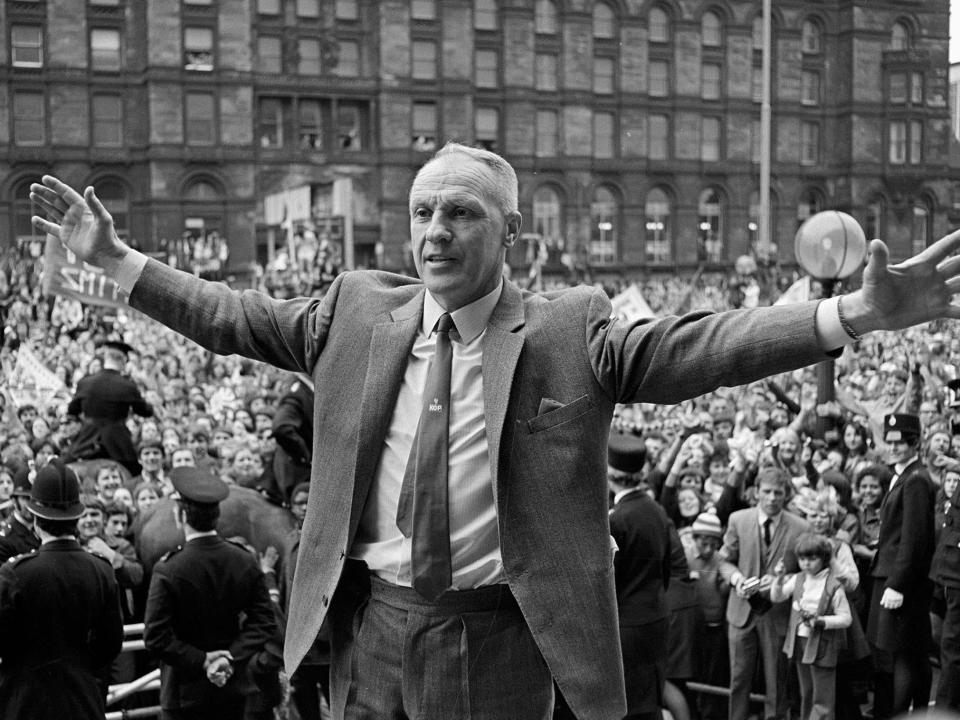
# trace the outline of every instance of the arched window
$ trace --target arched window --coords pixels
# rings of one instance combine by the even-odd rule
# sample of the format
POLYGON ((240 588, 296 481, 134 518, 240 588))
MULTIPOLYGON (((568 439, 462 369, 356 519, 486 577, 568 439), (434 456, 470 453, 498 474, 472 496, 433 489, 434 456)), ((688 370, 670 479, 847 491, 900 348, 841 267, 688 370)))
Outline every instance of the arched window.
POLYGON ((616 34, 615 17, 614 13, 610 6, 602 2, 598 2, 594 5, 593 14, 593 35, 595 38, 608 39, 614 38, 616 34))
POLYGON ((97 195, 113 218, 115 230, 121 239, 128 240, 130 236, 129 220, 130 212, 130 202, 126 188, 120 181, 111 178, 98 181, 96 185, 97 195))
POLYGON ((595 189, 591 209, 591 238, 589 250, 589 262, 595 265, 605 265, 615 263, 618 257, 617 245, 619 218, 619 206, 615 197, 609 188, 599 186, 595 189))
POLYGON ((763 46, 763 19, 762 15, 754 16, 752 27, 752 48, 755 50, 762 50, 763 46))
POLYGON ((561 205, 559 195, 552 187, 542 186, 535 191, 533 198, 533 230, 549 243, 559 246, 563 236, 561 224, 561 205))
POLYGON ((811 19, 807 19, 803 21, 802 30, 802 52, 808 54, 818 54, 822 52, 822 31, 820 25, 815 21, 811 19))
POLYGON ((799 200, 797 208, 797 228, 807 219, 813 215, 823 210, 823 197, 820 192, 812 188, 808 188, 802 194, 799 200))
POLYGON ((703 46, 712 47, 719 47, 723 44, 721 20, 715 12, 708 11, 703 14, 701 22, 701 41, 703 46))
POLYGON ((911 46, 910 29, 902 22, 896 22, 892 27, 890 39, 890 50, 908 50, 911 46))
POLYGON ((649 38, 651 42, 665 43, 670 41, 670 20, 668 14, 660 7, 655 6, 650 11, 648 20, 649 38))
MULTIPOLYGON (((753 190, 750 195, 749 208, 748 234, 750 247, 755 256, 759 259, 768 259, 771 254, 776 252, 776 248, 772 244, 772 239, 768 237, 771 247, 767 248, 761 247, 760 228, 760 205, 759 190, 753 190)), ((778 211, 776 198, 772 190, 769 194, 769 228, 771 236, 776 235, 778 211)))
POLYGON ((672 238, 672 212, 670 199, 662 189, 654 188, 648 194, 644 205, 645 215, 644 238, 645 259, 647 263, 658 264, 670 263, 673 259, 672 238))
POLYGON ((496 0, 475 0, 474 9, 474 28, 480 30, 496 30, 498 26, 498 10, 496 0))
POLYGON ((558 22, 556 6, 552 0, 537 0, 535 7, 535 32, 540 34, 555 35, 558 30, 558 22))
POLYGON ((220 194, 214 185, 208 181, 198 180, 187 186, 184 192, 184 199, 190 201, 194 201, 215 200, 220 198, 220 194))
POLYGON ((923 251, 930 245, 931 239, 931 224, 930 219, 931 213, 929 204, 924 200, 917 200, 914 204, 913 208, 912 227, 911 231, 912 243, 911 254, 915 255, 923 251))
POLYGON ((724 221, 721 200, 719 194, 713 189, 706 189, 700 195, 698 205, 698 262, 721 263, 724 253, 724 221))

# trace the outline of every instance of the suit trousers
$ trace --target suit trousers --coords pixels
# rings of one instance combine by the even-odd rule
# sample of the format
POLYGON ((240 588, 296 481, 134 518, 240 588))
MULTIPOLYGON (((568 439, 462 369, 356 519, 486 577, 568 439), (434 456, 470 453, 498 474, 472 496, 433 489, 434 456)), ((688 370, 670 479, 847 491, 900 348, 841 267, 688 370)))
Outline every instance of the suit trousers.
POLYGON ((331 710, 335 720, 377 720, 385 717, 400 720, 513 720, 550 720, 554 699, 552 676, 509 589, 505 584, 464 591, 448 591, 435 601, 424 600, 413 588, 397 586, 370 575, 364 564, 351 561, 340 583, 329 612, 331 636, 331 710))
POLYGON ((789 704, 786 690, 790 673, 790 662, 782 651, 785 638, 779 631, 769 614, 758 615, 752 612, 744 627, 728 626, 731 682, 730 687, 729 720, 745 720, 750 714, 749 697, 758 662, 761 661, 765 687, 765 703, 763 716, 766 720, 787 718, 789 704))
POLYGON ((936 698, 936 709, 947 713, 960 712, 960 587, 943 586, 945 607, 940 644, 941 663, 936 698))

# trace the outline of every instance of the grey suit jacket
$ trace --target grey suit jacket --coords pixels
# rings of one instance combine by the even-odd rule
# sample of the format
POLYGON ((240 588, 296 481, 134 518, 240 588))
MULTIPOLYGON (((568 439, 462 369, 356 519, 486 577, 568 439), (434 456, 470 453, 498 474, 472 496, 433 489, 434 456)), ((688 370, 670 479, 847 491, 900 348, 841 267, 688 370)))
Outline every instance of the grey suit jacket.
MULTIPOLYGON (((783 559, 788 573, 796 573, 799 569, 795 549, 796 540, 804 532, 812 529, 807 521, 785 510, 781 514, 781 518, 771 539, 769 551, 765 554, 763 549, 757 508, 753 507, 735 512, 729 518, 722 551, 724 558, 746 577, 760 577, 773 574, 778 560, 783 559)), ((751 604, 732 590, 728 597, 727 620, 733 627, 744 627, 748 622, 751 610, 751 604)), ((786 632, 789 615, 789 603, 778 603, 767 612, 781 634, 786 632)), ((728 582, 734 571, 731 566, 724 566, 722 571, 728 582)))
MULTIPOLYGON (((813 330, 816 303, 718 314, 703 313, 630 325, 610 319, 611 306, 604 292, 586 286, 536 296, 507 282, 488 325, 482 362, 485 424, 505 575, 533 635, 561 690, 577 717, 604 720, 623 717, 625 707, 607 512, 606 445, 614 403, 641 401, 674 403, 725 385, 735 385, 824 359, 813 330), (542 399, 554 400, 562 406, 539 414, 542 399)), ((312 485, 290 605, 284 658, 290 672, 299 664, 319 630, 355 535, 414 340, 421 322, 424 287, 418 280, 376 271, 355 271, 338 276, 323 301, 307 298, 278 301, 252 291, 240 293, 149 261, 131 294, 131 304, 218 354, 236 353, 313 376, 317 394, 312 485)))

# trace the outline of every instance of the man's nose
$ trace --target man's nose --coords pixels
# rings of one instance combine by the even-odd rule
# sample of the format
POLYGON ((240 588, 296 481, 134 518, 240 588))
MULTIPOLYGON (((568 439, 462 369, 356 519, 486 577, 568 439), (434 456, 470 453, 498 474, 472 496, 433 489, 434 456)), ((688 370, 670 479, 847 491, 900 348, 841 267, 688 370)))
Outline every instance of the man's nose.
POLYGON ((448 242, 452 239, 452 235, 444 220, 439 213, 435 213, 431 219, 424 236, 425 240, 433 244, 439 244, 448 242))

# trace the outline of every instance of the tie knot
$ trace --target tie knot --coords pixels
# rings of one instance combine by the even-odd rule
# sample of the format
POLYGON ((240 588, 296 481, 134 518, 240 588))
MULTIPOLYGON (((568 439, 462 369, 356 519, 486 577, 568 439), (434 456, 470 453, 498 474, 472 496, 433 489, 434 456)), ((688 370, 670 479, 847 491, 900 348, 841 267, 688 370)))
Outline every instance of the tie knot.
POLYGON ((452 317, 449 313, 443 313, 438 320, 436 328, 436 333, 449 333, 455 326, 452 317))

